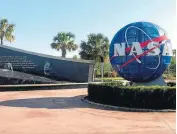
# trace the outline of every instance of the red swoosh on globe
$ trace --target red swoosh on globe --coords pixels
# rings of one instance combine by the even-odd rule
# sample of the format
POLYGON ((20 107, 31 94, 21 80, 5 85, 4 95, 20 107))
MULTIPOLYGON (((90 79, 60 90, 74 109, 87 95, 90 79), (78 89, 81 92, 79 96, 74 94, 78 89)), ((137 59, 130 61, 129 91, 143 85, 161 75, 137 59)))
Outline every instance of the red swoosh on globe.
POLYGON ((120 69, 127 65, 138 58, 142 56, 143 56, 148 53, 154 49, 158 47, 161 47, 159 46, 163 44, 158 44, 158 45, 148 50, 141 54, 136 56, 133 58, 129 60, 118 68, 120 69), (136 58, 135 59, 135 57, 136 57, 136 58))
MULTIPOLYGON (((152 39, 152 41, 158 42, 169 39, 164 35, 165 36, 162 36, 152 39)), ((150 41, 151 43, 151 40, 150 40, 140 43, 141 48, 143 48, 147 46, 150 41)), ((127 52, 129 52, 131 49, 131 47, 129 47, 124 50, 127 52)), ((118 56, 112 56, 110 60, 110 61, 114 58, 118 56)), ((150 50, 151 50, 151 49, 150 48, 150 50)), ((149 52, 150 52, 150 51, 149 50, 149 52)))
MULTIPOLYGON (((152 41, 158 42, 161 41, 169 39, 165 36, 162 36, 152 39, 152 41)), ((150 40, 140 43, 141 48, 143 48, 147 46, 150 41, 151 43, 151 40, 150 40)), ((128 52, 131 50, 131 47, 128 47, 128 49, 127 47, 125 51, 128 52)))

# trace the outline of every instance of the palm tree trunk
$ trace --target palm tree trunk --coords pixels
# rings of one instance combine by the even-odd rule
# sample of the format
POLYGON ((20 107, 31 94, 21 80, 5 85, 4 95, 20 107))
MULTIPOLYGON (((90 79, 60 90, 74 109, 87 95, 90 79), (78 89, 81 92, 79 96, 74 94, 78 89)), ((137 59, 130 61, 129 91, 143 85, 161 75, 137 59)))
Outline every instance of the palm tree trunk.
POLYGON ((0 41, 1 39, 1 45, 3 45, 3 38, 1 37, 0 41))
POLYGON ((62 49, 62 57, 64 57, 65 59, 66 55, 66 49, 62 49))
POLYGON ((5 32, 3 30, 0 38, 1 42, 1 45, 3 45, 3 41, 5 34, 5 32))

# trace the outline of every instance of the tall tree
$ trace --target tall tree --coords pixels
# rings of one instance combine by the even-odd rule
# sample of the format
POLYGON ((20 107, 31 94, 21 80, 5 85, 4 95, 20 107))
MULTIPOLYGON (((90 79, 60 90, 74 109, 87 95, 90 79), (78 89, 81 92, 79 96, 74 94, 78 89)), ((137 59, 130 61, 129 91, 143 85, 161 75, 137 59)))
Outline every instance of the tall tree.
POLYGON ((101 55, 102 56, 105 58, 109 57, 108 56, 108 53, 109 41, 107 37, 106 37, 102 34, 101 33, 95 34, 94 35, 93 33, 88 35, 88 40, 86 41, 81 41, 80 47, 81 49, 80 53, 79 53, 82 59, 90 60, 94 60, 99 61, 101 55))
POLYGON ((15 38, 13 34, 15 25, 13 24, 9 24, 7 19, 4 19, 0 20, 0 43, 2 46, 4 42, 4 38, 5 39, 11 43, 11 42, 15 40, 15 38))
POLYGON ((73 33, 67 32, 61 32, 57 34, 53 39, 53 43, 50 44, 52 49, 56 49, 57 51, 61 50, 62 54, 62 57, 66 57, 67 51, 68 50, 69 52, 74 51, 79 47, 74 43, 75 35, 73 33))

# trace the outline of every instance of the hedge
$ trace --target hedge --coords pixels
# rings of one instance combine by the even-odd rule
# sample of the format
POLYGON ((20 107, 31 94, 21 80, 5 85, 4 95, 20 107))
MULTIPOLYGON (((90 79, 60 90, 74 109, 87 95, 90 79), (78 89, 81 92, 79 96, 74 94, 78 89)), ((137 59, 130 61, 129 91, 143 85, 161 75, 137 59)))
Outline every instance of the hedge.
POLYGON ((172 86, 170 87, 176 86, 176 82, 169 82, 168 81, 167 86, 172 86))
POLYGON ((123 86, 123 83, 117 82, 112 83, 90 84, 88 86, 88 99, 97 103, 99 103, 116 106, 134 108, 154 109, 176 109, 176 87, 174 86, 123 86))

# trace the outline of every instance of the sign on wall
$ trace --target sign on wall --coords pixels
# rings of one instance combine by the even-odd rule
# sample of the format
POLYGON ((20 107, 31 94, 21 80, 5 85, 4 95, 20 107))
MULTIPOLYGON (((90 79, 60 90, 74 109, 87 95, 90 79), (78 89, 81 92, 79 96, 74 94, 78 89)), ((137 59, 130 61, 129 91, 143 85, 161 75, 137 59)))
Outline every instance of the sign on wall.
POLYGON ((11 83, 11 79, 16 79, 21 80, 23 84, 25 81, 33 79, 33 80, 45 83, 57 82, 58 81, 80 82, 85 82, 92 81, 93 68, 92 65, 94 64, 93 61, 81 60, 77 60, 64 58, 48 55, 31 52, 7 46, 1 45, 0 48, 0 84, 5 84, 4 79, 8 77, 8 82, 5 83, 7 84, 11 83))

